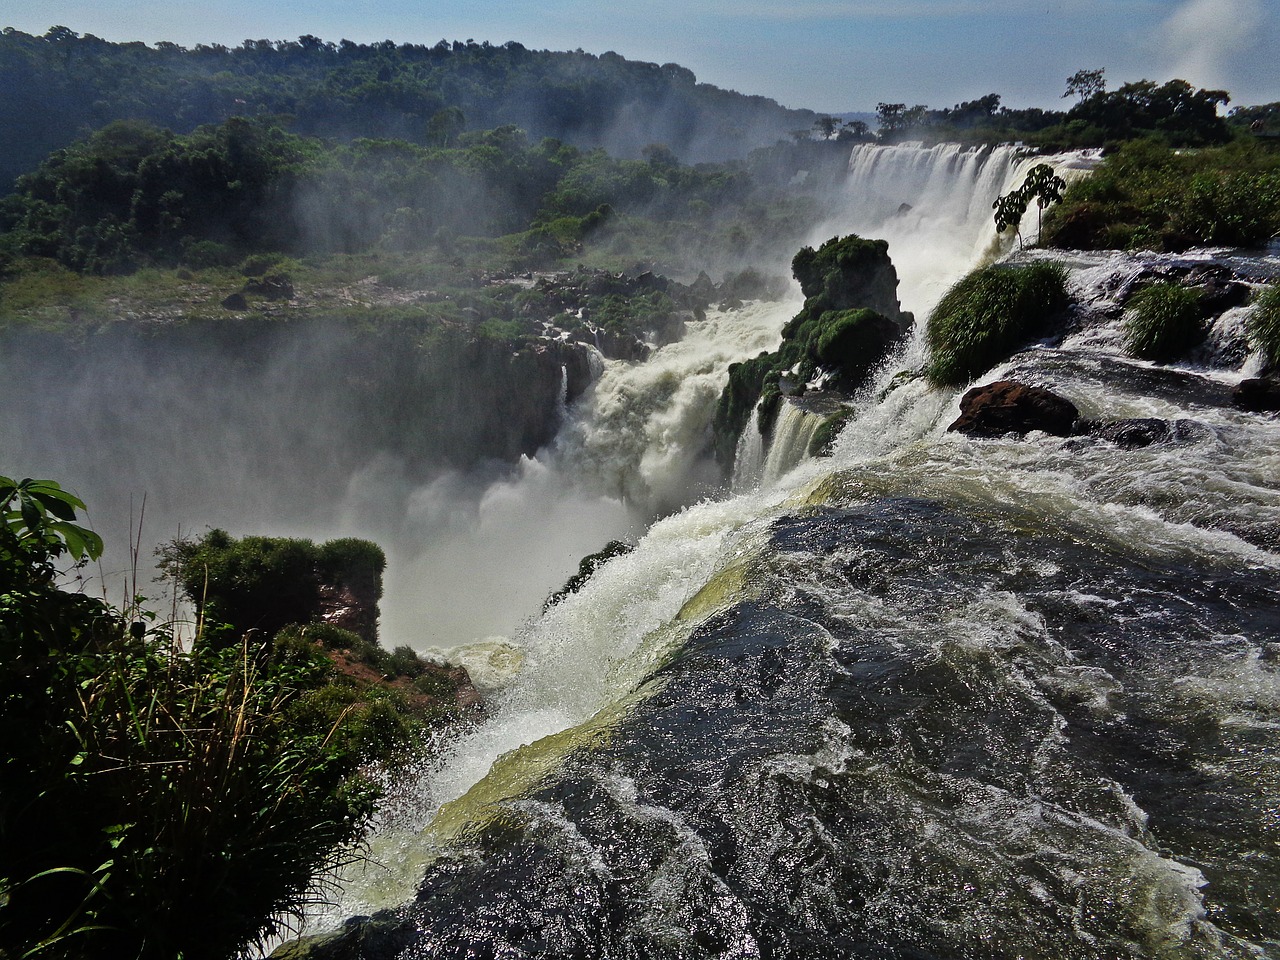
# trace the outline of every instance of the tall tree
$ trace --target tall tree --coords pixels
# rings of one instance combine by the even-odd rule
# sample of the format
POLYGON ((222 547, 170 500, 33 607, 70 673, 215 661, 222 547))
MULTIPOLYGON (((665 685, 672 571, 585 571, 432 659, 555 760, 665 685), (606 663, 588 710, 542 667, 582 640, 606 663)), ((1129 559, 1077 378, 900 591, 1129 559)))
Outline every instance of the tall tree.
POLYGON ((1094 70, 1079 70, 1067 79, 1067 88, 1061 98, 1076 96, 1081 102, 1105 91, 1106 85, 1104 77, 1105 67, 1094 70))

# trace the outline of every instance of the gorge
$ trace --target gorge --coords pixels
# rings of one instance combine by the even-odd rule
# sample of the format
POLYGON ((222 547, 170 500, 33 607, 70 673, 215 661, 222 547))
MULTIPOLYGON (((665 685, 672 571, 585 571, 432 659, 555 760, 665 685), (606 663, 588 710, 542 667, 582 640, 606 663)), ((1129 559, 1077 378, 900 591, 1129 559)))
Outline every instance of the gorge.
MULTIPOLYGON (((1068 324, 979 379, 1014 378, 1052 388, 1091 419, 1152 418, 1194 426, 1168 442, 1133 448, 1086 437, 973 440, 948 432, 960 393, 892 376, 924 361, 918 335, 865 392, 829 456, 670 515, 519 635, 524 668, 493 700, 493 716, 412 783, 373 846, 373 861, 335 910, 315 919, 315 956, 1254 957, 1277 949, 1274 797, 1277 793, 1276 561, 1280 440, 1275 419, 1235 410, 1228 389, 1242 377, 1238 309, 1223 312, 1198 356, 1171 368, 1125 357, 1116 291, 1140 272, 1226 263, 1246 282, 1274 281, 1280 262, 1272 251, 1246 256, 1065 255, 1077 308, 1068 324)), ((1018 177, 1012 156, 901 149, 907 160, 860 184, 890 219, 852 212, 838 230, 899 238, 903 303, 923 317, 941 290, 983 252, 991 197, 1018 177), (932 205, 913 202, 898 177, 936 196, 932 205)))
MULTIPOLYGON (((1259 957, 1280 951, 1279 795, 1280 422, 1230 405, 1229 389, 1259 364, 1241 345, 1241 307, 1223 311, 1200 352, 1164 366, 1126 356, 1118 291, 1137 273, 1219 263, 1253 286, 1280 276, 1280 254, 1195 251, 1183 256, 1023 252, 1015 260, 1062 260, 1075 304, 1066 322, 978 379, 1013 379, 1053 389, 1092 421, 1148 418, 1191 426, 1143 447, 1091 436, 974 439, 948 432, 962 392, 895 375, 924 365, 923 320, 948 286, 977 263, 1002 253, 992 238, 990 207, 1034 162, 1011 148, 855 146, 845 194, 831 198, 811 241, 851 233, 886 240, 916 332, 852 398, 852 415, 824 458, 809 458, 797 409, 727 494, 706 452, 708 427, 730 364, 774 348, 798 300, 711 309, 642 361, 602 361, 551 440, 513 469, 481 462, 426 471, 402 451, 352 458, 330 452, 336 436, 366 441, 402 422, 376 405, 351 424, 340 407, 290 404, 325 367, 324 340, 285 337, 262 356, 219 366, 208 395, 187 388, 217 357, 105 364, 112 377, 43 410, 38 431, 0 434, 2 448, 117 511, 138 488, 161 519, 314 536, 357 533, 383 543, 391 559, 383 634, 460 659, 486 687, 490 712, 414 775, 392 784, 366 864, 277 956, 352 957, 1259 957), (637 545, 600 565, 586 583, 537 616, 538 604, 588 554, 621 537, 637 545), (117 430, 131 406, 140 434, 117 430)), ((10 351, 3 357, 6 404, 40 367, 10 351)))

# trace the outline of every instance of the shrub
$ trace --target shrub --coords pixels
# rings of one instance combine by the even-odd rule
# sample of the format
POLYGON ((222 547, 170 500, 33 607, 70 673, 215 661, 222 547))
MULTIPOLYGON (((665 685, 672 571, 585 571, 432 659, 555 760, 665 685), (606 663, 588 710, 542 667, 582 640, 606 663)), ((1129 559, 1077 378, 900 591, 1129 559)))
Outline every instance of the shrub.
POLYGON ((393 649, 383 662, 383 669, 389 674, 396 677, 417 678, 423 674, 427 665, 413 649, 405 644, 393 649))
POLYGON ((133 960, 226 960, 280 930, 286 916, 303 905, 318 873, 342 861, 371 816, 376 790, 356 773, 362 758, 329 729, 309 729, 291 719, 293 707, 327 672, 304 648, 241 643, 193 654, 180 653, 164 629, 148 629, 149 615, 139 610, 126 617, 99 600, 57 589, 57 566, 98 556, 102 541, 73 522, 80 502, 53 483, 0 479, 0 733, 5 743, 0 774, 0 955, 133 960))
POLYGON ((382 593, 381 577, 386 563, 384 552, 374 543, 352 538, 335 539, 317 547, 311 540, 253 536, 237 539, 216 528, 198 540, 174 541, 161 549, 162 568, 173 575, 205 621, 231 625, 234 636, 253 628, 271 636, 288 624, 309 624, 320 614, 322 586, 346 585, 367 604, 376 604, 382 593))
POLYGON ((180 259, 183 264, 194 269, 201 269, 233 266, 239 258, 239 252, 234 248, 226 244, 210 240, 199 240, 183 244, 180 259))
POLYGON ((240 273, 246 277, 261 277, 270 272, 279 272, 280 255, 275 253, 256 253, 248 256, 240 263, 240 273))
POLYGON ((403 693, 392 688, 373 686, 361 687, 349 682, 328 684, 308 692, 296 702, 289 714, 290 721, 313 736, 327 737, 339 752, 385 763, 408 760, 407 750, 424 739, 426 728, 424 718, 411 710, 403 693))
POLYGON ((230 625, 237 634, 255 628, 270 636, 289 623, 309 623, 319 613, 319 586, 316 574, 317 548, 310 540, 250 536, 237 541, 225 531, 215 528, 200 540, 172 544, 176 558, 172 570, 204 620, 230 625))
POLYGON ((1280 286, 1271 285, 1267 287, 1258 297, 1246 321, 1246 328, 1250 341, 1254 348, 1262 352, 1269 366, 1274 367, 1280 364, 1280 286))
POLYGON ((959 386, 1006 358, 1052 315, 1064 309, 1069 301, 1066 285, 1066 272, 1059 264, 1040 262, 1023 266, 992 265, 972 272, 958 282, 943 296, 929 318, 925 337, 931 354, 925 373, 932 383, 945 386, 959 386))
POLYGON ((1138 291, 1129 302, 1124 324, 1126 347, 1133 356, 1154 361, 1167 361, 1179 356, 1202 340, 1205 334, 1202 298, 1198 290, 1183 287, 1174 283, 1157 283, 1138 291))
POLYGON ((325 542, 319 547, 317 563, 320 576, 325 583, 345 583, 358 592, 369 596, 376 601, 382 597, 382 576, 386 566, 386 555, 379 546, 371 541, 355 538, 340 538, 325 542))
POLYGON ((1143 139, 1126 143, 1086 177, 1071 183, 1061 204, 1047 215, 1041 243, 1048 246, 1083 249, 1125 248, 1176 251, 1199 245, 1253 246, 1264 242, 1280 232, 1280 155, 1250 141, 1237 141, 1224 146, 1193 151, 1175 151, 1155 140, 1143 139))

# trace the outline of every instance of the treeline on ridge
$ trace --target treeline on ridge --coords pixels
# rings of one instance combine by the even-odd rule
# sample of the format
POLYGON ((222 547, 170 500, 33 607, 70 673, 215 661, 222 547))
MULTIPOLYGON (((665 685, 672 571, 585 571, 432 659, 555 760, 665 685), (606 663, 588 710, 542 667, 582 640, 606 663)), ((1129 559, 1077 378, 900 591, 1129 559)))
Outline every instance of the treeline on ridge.
POLYGON ((6 27, 0 34, 0 124, 0 182, 7 184, 52 151, 117 119, 141 120, 182 133, 235 116, 278 117, 298 134, 341 139, 360 137, 393 138, 424 146, 446 146, 458 132, 516 125, 536 139, 551 137, 581 146, 603 146, 615 155, 636 157, 648 143, 665 143, 688 163, 737 157, 813 122, 812 111, 786 109, 768 98, 744 95, 702 83, 685 67, 628 60, 616 53, 534 51, 514 41, 502 45, 442 40, 435 45, 331 42, 309 35, 293 40, 245 40, 240 46, 115 43, 57 25, 40 37, 6 27))

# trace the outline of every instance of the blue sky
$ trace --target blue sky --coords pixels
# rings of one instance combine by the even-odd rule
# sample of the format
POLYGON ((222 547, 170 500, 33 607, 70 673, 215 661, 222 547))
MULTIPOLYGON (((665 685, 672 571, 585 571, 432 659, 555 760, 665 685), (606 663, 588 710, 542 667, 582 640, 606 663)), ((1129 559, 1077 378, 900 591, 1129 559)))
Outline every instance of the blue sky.
POLYGON ((681 63, 707 83, 777 99, 785 105, 834 112, 873 109, 878 100, 943 107, 996 91, 1007 106, 1060 106, 1066 78, 1079 69, 1104 67, 1110 87, 1141 78, 1163 81, 1178 75, 1198 86, 1229 89, 1236 105, 1280 101, 1280 3, 1275 0, 745 0, 640 0, 607 6, 582 0, 275 0, 23 0, 0 0, 0 25, 40 34, 55 23, 113 40, 238 43, 245 39, 292 39, 307 32, 329 40, 435 42, 439 40, 518 41, 534 49, 614 51, 632 59, 681 63))

